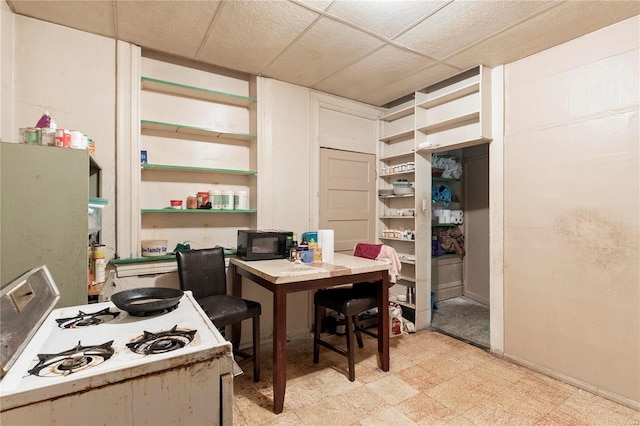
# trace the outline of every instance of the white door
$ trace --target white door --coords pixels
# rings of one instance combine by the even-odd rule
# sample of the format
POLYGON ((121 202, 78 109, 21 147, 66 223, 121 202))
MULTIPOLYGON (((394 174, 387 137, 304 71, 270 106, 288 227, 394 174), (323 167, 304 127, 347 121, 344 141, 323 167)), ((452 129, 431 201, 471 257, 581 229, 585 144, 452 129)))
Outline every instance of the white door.
POLYGON ((352 254, 356 244, 360 242, 376 243, 375 224, 376 178, 375 155, 321 148, 320 152, 319 221, 320 229, 334 229, 334 248, 336 252, 352 254))

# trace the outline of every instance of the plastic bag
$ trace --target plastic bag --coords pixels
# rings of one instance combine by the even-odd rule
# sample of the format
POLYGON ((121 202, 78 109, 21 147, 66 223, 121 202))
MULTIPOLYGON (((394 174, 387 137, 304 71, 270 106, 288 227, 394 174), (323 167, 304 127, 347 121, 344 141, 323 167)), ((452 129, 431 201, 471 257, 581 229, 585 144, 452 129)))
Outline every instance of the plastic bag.
POLYGON ((450 188, 446 185, 434 183, 432 186, 432 202, 435 203, 442 202, 446 208, 449 206, 452 200, 452 193, 450 188))
POLYGON ((459 179, 462 175, 462 165, 459 159, 456 157, 448 155, 444 155, 432 154, 432 167, 435 168, 444 169, 442 176, 444 178, 455 179, 459 179))
POLYGON ((35 127, 43 129, 44 128, 54 129, 54 131, 57 127, 57 126, 55 122, 47 110, 46 110, 37 123, 35 127))
POLYGON ((399 336, 403 334, 403 325, 402 310, 400 305, 395 303, 390 303, 389 308, 390 328, 389 326, 390 332, 390 337, 399 336))

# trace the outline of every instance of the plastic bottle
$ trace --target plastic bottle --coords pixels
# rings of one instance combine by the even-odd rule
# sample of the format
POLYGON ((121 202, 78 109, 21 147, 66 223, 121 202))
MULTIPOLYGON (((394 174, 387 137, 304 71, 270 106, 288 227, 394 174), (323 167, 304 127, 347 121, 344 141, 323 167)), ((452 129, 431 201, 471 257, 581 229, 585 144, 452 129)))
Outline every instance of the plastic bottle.
POLYGON ((300 251, 304 251, 308 250, 308 243, 306 239, 306 236, 304 236, 303 235, 302 240, 299 245, 299 249, 300 251))
POLYGON ((293 232, 293 236, 291 246, 289 252, 289 260, 294 261, 298 259, 297 254, 298 251, 297 234, 293 232))

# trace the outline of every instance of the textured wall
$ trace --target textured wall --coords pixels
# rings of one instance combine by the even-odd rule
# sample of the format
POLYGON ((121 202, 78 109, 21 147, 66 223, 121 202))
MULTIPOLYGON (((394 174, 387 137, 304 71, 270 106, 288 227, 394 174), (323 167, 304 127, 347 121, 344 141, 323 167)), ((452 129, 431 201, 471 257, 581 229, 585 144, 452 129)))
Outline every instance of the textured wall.
POLYGON ((640 398, 639 188, 639 38, 640 18, 636 17, 505 66, 504 226, 505 244, 505 354, 540 367, 597 392, 637 405, 640 398))

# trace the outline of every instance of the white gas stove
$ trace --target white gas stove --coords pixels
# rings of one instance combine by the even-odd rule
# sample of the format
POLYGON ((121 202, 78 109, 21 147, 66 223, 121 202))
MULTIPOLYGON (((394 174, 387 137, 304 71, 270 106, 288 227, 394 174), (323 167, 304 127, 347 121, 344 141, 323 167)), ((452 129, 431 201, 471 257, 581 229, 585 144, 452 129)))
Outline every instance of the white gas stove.
POLYGON ((18 354, 0 382, 0 421, 4 424, 24 423, 97 424, 131 424, 204 423, 209 424, 232 423, 233 362, 231 347, 209 320, 189 291, 185 292, 177 306, 144 316, 133 316, 109 302, 55 309, 44 320, 22 351, 18 354))

